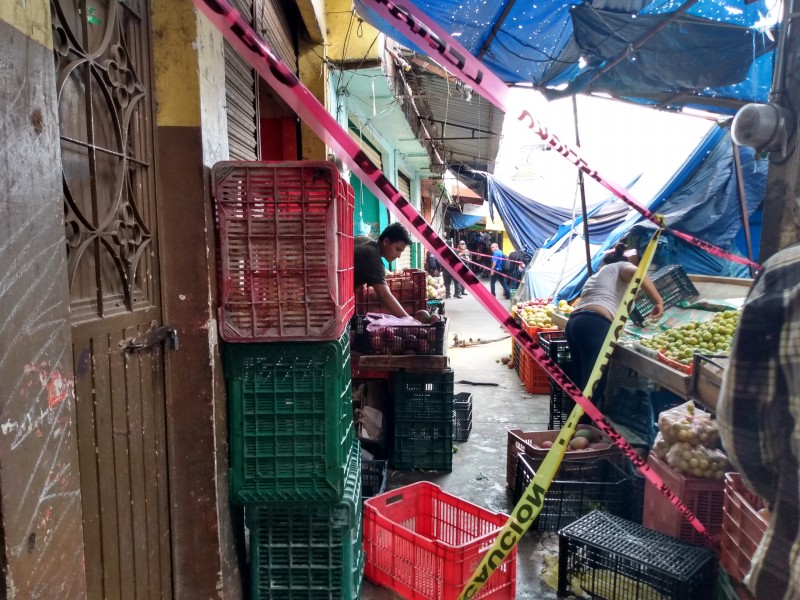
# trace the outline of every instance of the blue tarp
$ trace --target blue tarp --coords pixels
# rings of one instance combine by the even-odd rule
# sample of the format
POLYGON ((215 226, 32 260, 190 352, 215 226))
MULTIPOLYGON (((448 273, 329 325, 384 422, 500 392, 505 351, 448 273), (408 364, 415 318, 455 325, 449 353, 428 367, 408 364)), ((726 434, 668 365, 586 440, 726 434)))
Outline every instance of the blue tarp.
POLYGON ((483 217, 480 215, 470 215, 455 211, 448 211, 447 214, 450 219, 451 228, 454 230, 459 230, 466 229, 479 222, 483 217))
MULTIPOLYGON (((732 115, 742 102, 766 102, 772 78, 773 53, 777 36, 771 11, 780 10, 770 0, 699 0, 681 16, 672 15, 686 0, 550 0, 542 2, 487 2, 483 0, 430 0, 416 5, 505 82, 531 84, 551 98, 583 93, 606 93, 616 98, 666 108, 692 107, 732 115), (640 49, 634 47, 644 39, 640 49)), ((390 37, 423 54, 430 54, 373 11, 375 0, 355 0, 357 13, 390 37)))
MULTIPOLYGON (((707 241, 729 252, 746 256, 740 199, 729 129, 716 127, 659 194, 648 203, 648 209, 663 215, 668 226, 707 241)), ((672 236, 666 235, 659 241, 658 264, 681 264, 688 273, 724 276, 747 277, 749 273, 746 267, 711 255, 672 236)), ((754 258, 758 256, 758 241, 760 234, 760 215, 766 190, 768 160, 758 160, 753 149, 740 148, 747 209, 751 224, 756 225, 751 232, 754 258)), ((608 236, 592 261, 593 269, 597 269, 602 261, 603 253, 628 234, 643 233, 649 235, 655 226, 634 212, 608 236)), ((557 297, 571 299, 579 295, 588 274, 585 266, 581 272, 559 290, 557 297)))
MULTIPOLYGON (((473 191, 485 198, 488 203, 491 217, 496 210, 501 219, 514 247, 531 255, 559 231, 567 231, 571 228, 565 222, 571 222, 573 215, 572 209, 556 208, 520 194, 487 172, 476 171, 464 166, 452 166, 451 171, 473 191)), ((629 209, 622 202, 612 206, 607 202, 602 202, 588 211, 590 237, 601 239, 625 218, 629 209)), ((576 224, 582 223, 582 217, 577 217, 576 224)))

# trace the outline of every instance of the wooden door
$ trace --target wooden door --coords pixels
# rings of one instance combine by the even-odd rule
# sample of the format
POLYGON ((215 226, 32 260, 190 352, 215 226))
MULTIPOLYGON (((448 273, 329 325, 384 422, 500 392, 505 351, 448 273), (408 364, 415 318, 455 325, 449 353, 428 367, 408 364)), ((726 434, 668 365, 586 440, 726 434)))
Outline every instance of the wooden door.
POLYGON ((75 378, 87 588, 89 599, 169 599, 173 596, 166 440, 164 354, 169 330, 162 328, 156 214, 153 130, 154 124, 149 33, 149 6, 147 0, 51 0, 63 179, 65 226, 75 378))

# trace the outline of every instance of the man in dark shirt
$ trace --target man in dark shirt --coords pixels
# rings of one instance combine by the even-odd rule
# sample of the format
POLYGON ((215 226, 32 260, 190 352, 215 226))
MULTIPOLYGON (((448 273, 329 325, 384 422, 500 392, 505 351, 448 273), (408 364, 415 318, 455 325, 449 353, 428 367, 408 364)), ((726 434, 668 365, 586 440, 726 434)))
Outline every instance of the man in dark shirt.
POLYGON ((398 317, 404 317, 409 316, 397 299, 393 296, 385 278, 385 269, 381 258, 385 259, 390 263, 397 259, 412 241, 410 234, 402 224, 395 222, 386 227, 380 235, 377 242, 365 236, 357 236, 354 241, 354 284, 356 289, 365 284, 374 288, 375 297, 381 302, 382 306, 388 313, 398 317))

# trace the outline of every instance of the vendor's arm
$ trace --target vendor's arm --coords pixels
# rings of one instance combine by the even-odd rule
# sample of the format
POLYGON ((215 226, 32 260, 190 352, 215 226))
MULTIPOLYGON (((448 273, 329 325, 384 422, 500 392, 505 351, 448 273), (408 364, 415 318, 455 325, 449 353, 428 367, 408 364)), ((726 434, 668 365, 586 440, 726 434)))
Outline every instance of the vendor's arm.
MULTIPOLYGON (((653 303, 653 308, 648 318, 653 319, 658 319, 663 315, 664 307, 663 300, 658 291, 654 283, 650 277, 645 275, 641 285, 641 288, 653 303)), ((636 272, 637 268, 634 264, 628 264, 620 270, 619 277, 627 283, 632 279, 636 272)))
POLYGON ((388 285, 384 283, 385 284, 374 284, 373 287, 376 297, 380 301, 382 306, 388 313, 398 317, 405 317, 409 316, 402 306, 392 293, 388 285))
POLYGON ((642 288, 651 300, 653 303, 653 308, 648 318, 653 319, 658 319, 663 315, 664 309, 663 300, 654 283, 650 277, 646 275, 642 283, 642 288))

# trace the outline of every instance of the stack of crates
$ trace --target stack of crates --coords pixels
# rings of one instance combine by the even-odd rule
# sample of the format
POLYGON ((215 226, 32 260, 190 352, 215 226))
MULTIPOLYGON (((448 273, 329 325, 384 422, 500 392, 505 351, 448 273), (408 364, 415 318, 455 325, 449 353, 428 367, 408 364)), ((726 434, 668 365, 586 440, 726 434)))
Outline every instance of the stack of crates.
MULTIPOLYGON (((574 377, 571 353, 567 343, 565 331, 559 330, 553 331, 541 331, 537 337, 541 347, 556 364, 564 371, 565 375, 571 379, 574 377)), ((557 382, 550 377, 549 381, 550 403, 550 412, 548 430, 560 430, 565 424, 575 405, 572 399, 557 382)))
POLYGON ((452 471, 454 388, 454 371, 448 368, 444 373, 422 373, 399 371, 394 375, 394 442, 393 465, 396 469, 415 469, 439 471, 452 471))
POLYGON ((229 487, 232 500, 245 508, 245 522, 250 534, 250 596, 253 600, 287 598, 324 598, 349 600, 359 597, 363 570, 360 454, 352 419, 349 320, 353 313, 353 191, 330 162, 256 163, 218 162, 212 173, 218 236, 220 303, 219 323, 229 407, 230 459, 229 487))

